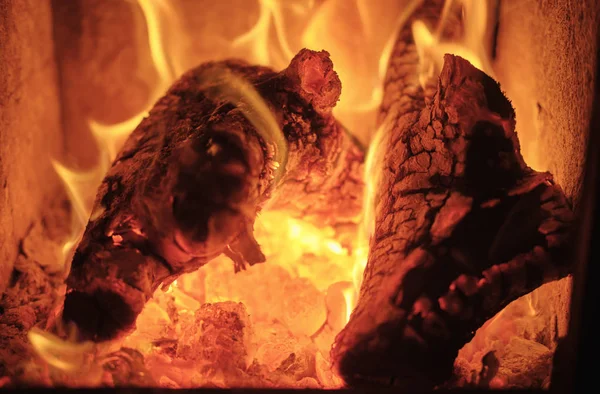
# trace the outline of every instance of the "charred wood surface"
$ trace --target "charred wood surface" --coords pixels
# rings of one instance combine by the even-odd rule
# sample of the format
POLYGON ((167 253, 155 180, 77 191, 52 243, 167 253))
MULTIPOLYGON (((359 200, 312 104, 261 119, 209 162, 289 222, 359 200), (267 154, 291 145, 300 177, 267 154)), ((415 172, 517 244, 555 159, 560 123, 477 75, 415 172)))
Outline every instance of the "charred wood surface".
POLYGON ((280 72, 234 60, 204 64, 182 76, 158 102, 129 138, 102 183, 87 227, 73 259, 63 317, 77 323, 85 337, 101 340, 115 337, 133 329, 137 315, 160 284, 167 284, 183 273, 193 271, 223 252, 234 261, 236 269, 264 261, 265 257, 253 236, 253 226, 257 213, 268 204, 270 209, 280 209, 299 216, 309 214, 321 223, 336 223, 354 220, 359 211, 362 153, 330 113, 340 96, 341 84, 327 53, 302 50, 291 62, 288 68, 280 72), (247 105, 237 105, 219 94, 220 87, 205 75, 224 69, 251 84, 267 105, 283 135, 287 155, 276 137, 257 129, 249 119, 247 105))
POLYGON ((355 384, 367 380, 404 382, 409 384, 431 386, 442 383, 451 376, 454 360, 460 348, 472 338, 476 329, 510 302, 547 282, 567 275, 570 270, 568 255, 568 232, 572 214, 561 188, 555 184, 551 174, 537 172, 528 167, 522 158, 516 133, 514 110, 496 82, 462 58, 447 54, 432 102, 420 111, 412 111, 396 118, 382 145, 386 147, 380 168, 383 172, 375 201, 375 228, 359 300, 347 326, 336 338, 332 358, 337 369, 349 384, 355 384))

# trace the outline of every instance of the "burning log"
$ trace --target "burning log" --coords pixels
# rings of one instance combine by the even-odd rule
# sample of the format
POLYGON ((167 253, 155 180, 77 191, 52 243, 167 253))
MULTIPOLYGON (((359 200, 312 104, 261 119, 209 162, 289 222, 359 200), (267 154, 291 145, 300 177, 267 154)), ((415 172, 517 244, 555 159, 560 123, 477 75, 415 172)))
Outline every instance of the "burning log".
POLYGON ((159 101, 131 135, 100 186, 87 228, 73 258, 63 316, 66 321, 75 321, 85 337, 102 340, 116 337, 134 328, 136 318, 159 284, 166 285, 183 273, 195 270, 223 252, 231 258, 237 270, 266 260, 252 234, 256 214, 268 204, 270 209, 280 209, 299 216, 309 215, 323 223, 352 221, 360 211, 359 197, 360 180, 362 153, 330 113, 340 96, 341 84, 327 52, 301 50, 286 69, 278 73, 270 69, 233 60, 203 64, 182 76, 159 101))
POLYGON ((401 383, 437 385, 450 377, 458 350, 472 338, 476 329, 510 302, 547 282, 568 275, 570 268, 568 257, 568 232, 572 214, 561 188, 555 184, 551 174, 534 171, 524 163, 515 129, 515 113, 510 103, 494 80, 460 57, 447 55, 432 102, 420 111, 413 111, 396 118, 384 142, 382 177, 375 200, 375 227, 359 300, 348 324, 336 338, 331 357, 338 371, 349 384, 356 384, 362 380, 396 380, 401 383))

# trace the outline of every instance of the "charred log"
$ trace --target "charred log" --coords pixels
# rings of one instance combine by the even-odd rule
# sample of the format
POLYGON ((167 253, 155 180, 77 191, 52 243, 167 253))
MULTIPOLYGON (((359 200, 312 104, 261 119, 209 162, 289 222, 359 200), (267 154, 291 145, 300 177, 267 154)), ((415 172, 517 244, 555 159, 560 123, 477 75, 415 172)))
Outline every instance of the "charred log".
POLYGON ((270 209, 288 210, 292 215, 304 215, 310 205, 311 215, 322 223, 350 221, 359 213, 358 193, 345 193, 349 189, 359 189, 362 153, 330 113, 340 96, 341 84, 327 52, 302 50, 282 73, 232 60, 201 65, 182 76, 159 101, 131 135, 106 176, 98 192, 93 212, 72 262, 64 311, 64 319, 76 322, 84 336, 98 340, 113 338, 134 328, 136 318, 151 295, 161 284, 166 285, 183 273, 196 270, 221 253, 227 254, 234 262, 236 270, 266 260, 253 236, 253 226, 256 214, 268 204, 270 209), (267 114, 261 114, 247 102, 237 103, 225 91, 240 88, 232 82, 228 88, 214 75, 234 75, 236 81, 245 81, 267 106, 267 114), (267 130, 269 115, 282 134, 267 130))
POLYGON ((510 302, 547 282, 567 275, 570 270, 568 258, 568 233, 572 214, 561 188, 555 184, 551 174, 534 171, 524 163, 515 129, 515 113, 510 103, 494 80, 460 57, 447 55, 432 102, 420 111, 414 111, 396 118, 384 144, 386 148, 381 166, 383 173, 376 198, 376 224, 359 300, 347 326, 336 338, 331 357, 337 369, 348 383, 357 384, 364 380, 381 380, 430 386, 442 383, 451 376, 454 362, 459 349, 472 338, 476 329, 510 302))

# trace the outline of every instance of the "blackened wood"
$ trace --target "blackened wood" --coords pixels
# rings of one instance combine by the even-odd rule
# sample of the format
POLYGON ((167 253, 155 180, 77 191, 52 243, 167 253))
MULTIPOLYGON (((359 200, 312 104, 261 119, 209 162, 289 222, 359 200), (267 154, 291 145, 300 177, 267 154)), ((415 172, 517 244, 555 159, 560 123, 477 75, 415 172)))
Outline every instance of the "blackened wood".
POLYGON ((472 338, 476 329, 510 302, 547 282, 567 275, 570 271, 568 248, 568 232, 572 214, 562 190, 554 182, 551 174, 537 172, 528 167, 521 156, 515 128, 515 112, 496 82, 462 58, 447 54, 432 103, 420 111, 411 112, 397 118, 383 142, 382 176, 375 201, 375 230, 358 303, 347 325, 336 338, 332 356, 337 369, 347 382, 354 385, 363 380, 388 381, 393 378, 409 386, 440 384, 451 376, 453 363, 459 349, 472 338))
POLYGON ((304 216, 310 210, 311 217, 320 223, 352 221, 359 212, 362 153, 332 116, 331 111, 340 96, 341 84, 327 53, 302 50, 291 62, 288 68, 280 72, 234 60, 204 64, 182 76, 158 102, 129 138, 100 187, 90 220, 73 259, 64 311, 64 319, 76 322, 84 336, 98 340, 113 338, 131 330, 145 303, 160 284, 167 284, 183 273, 194 271, 219 254, 226 253, 239 269, 266 260, 252 234, 255 216, 267 203, 270 209, 285 209, 291 215, 304 216), (256 103, 233 103, 213 77, 224 70, 250 83, 262 97, 283 133, 281 140, 269 130, 258 130, 250 120, 256 103))

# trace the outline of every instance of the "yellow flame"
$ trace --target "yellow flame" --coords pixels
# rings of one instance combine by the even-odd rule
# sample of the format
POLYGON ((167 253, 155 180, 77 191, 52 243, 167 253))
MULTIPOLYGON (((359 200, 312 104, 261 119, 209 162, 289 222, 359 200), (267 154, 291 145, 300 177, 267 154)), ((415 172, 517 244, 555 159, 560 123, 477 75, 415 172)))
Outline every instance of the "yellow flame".
POLYGON ((259 16, 255 25, 248 31, 234 39, 232 43, 232 49, 237 53, 246 51, 250 53, 245 57, 248 62, 271 66, 277 69, 284 68, 293 57, 299 48, 292 44, 292 39, 284 17, 289 14, 293 15, 296 19, 306 18, 315 6, 315 0, 293 0, 289 1, 267 0, 259 0, 259 16), (275 43, 271 38, 272 29, 275 33, 275 43))
POLYGON ((341 98, 334 110, 335 116, 363 143, 368 144, 375 130, 375 121, 378 107, 383 97, 383 81, 387 71, 387 66, 397 34, 416 7, 423 0, 381 0, 376 2, 365 0, 330 0, 323 3, 312 15, 301 37, 301 46, 317 50, 326 49, 330 54, 343 86, 341 98))
POLYGON ((533 291, 523 297, 527 305, 527 314, 532 317, 537 316, 538 314, 539 292, 537 291, 533 291))
POLYGON ((180 23, 178 15, 169 3, 169 0, 137 0, 143 12, 147 27, 151 56, 155 67, 159 75, 160 82, 157 88, 158 94, 162 94, 163 88, 171 82, 175 77, 175 71, 171 59, 167 56, 165 38, 162 32, 164 29, 160 22, 162 18, 166 18, 168 24, 173 25, 180 23))
POLYGON ((354 308, 356 300, 356 290, 353 288, 348 288, 343 291, 343 294, 346 308, 345 309, 345 323, 347 323, 350 319, 351 314, 354 308))
POLYGON ((209 98, 220 98, 229 102, 237 107, 250 122, 265 141, 274 144, 275 176, 275 182, 277 182, 283 173, 287 160, 287 142, 273 114, 266 103, 252 85, 229 70, 225 68, 214 67, 207 69, 197 76, 196 80, 201 86, 206 85, 205 92, 209 98))
POLYGON ((97 164, 91 169, 84 171, 80 171, 70 168, 56 160, 52 160, 52 164, 66 188, 74 213, 71 226, 71 237, 65 243, 62 250, 62 258, 66 275, 70 268, 70 257, 84 230, 92 209, 95 193, 111 163, 113 161, 125 140, 140 122, 152 105, 163 93, 175 77, 173 69, 165 52, 164 39, 161 35, 161 28, 159 15, 165 15, 170 23, 176 23, 176 15, 166 0, 138 0, 145 19, 148 35, 151 56, 158 73, 158 82, 148 100, 145 110, 118 124, 106 125, 90 118, 89 125, 92 133, 100 152, 97 164))
MULTIPOLYGON (((352 283, 342 290, 344 305, 335 305, 347 322, 357 301, 368 256, 370 240, 375 230, 375 207, 380 174, 380 162, 393 115, 389 115, 380 128, 375 130, 374 114, 383 96, 382 84, 397 35, 423 0, 329 0, 325 1, 305 0, 259 0, 259 16, 252 29, 227 42, 224 54, 280 69, 286 66, 297 51, 304 47, 329 51, 344 87, 341 100, 335 111, 336 116, 361 140, 369 142, 364 174, 365 184, 362 219, 356 237, 351 244, 341 242, 335 228, 315 226, 281 212, 264 211, 255 223, 255 234, 270 264, 278 264, 293 278, 311 279, 309 284, 324 294, 331 285, 341 282, 352 283)), ((80 236, 90 214, 94 192, 125 140, 146 114, 152 104, 182 71, 181 65, 193 63, 194 53, 177 53, 174 43, 182 38, 180 15, 169 0, 137 0, 145 20, 152 62, 158 74, 158 80, 149 96, 145 110, 118 124, 107 125, 90 119, 90 127, 101 152, 97 166, 87 172, 77 172, 57 162, 55 167, 65 184, 74 207, 73 239, 65 245, 65 261, 80 236)), ((422 81, 440 67, 443 54, 448 52, 463 56, 488 73, 492 72, 485 44, 487 3, 480 0, 456 0, 447 2, 436 30, 430 31, 422 21, 415 21, 412 28, 421 62, 422 81), (451 10, 460 5, 463 9, 465 37, 459 42, 446 42, 443 38, 451 10)), ((166 292, 159 291, 138 318, 138 331, 126 340, 132 346, 144 344, 145 352, 151 352, 151 335, 161 336, 166 325, 179 334, 183 323, 177 319, 183 313, 192 315, 204 299, 198 289, 201 273, 194 273, 170 284, 166 292)), ((268 107, 250 84, 224 69, 212 68, 200 77, 200 83, 205 83, 209 93, 219 95, 237 106, 265 139, 274 143, 278 177, 286 167, 287 147, 285 139, 268 107)), ((76 364, 84 362, 83 355, 92 351, 89 343, 76 344, 33 329, 28 336, 36 350, 51 365, 67 371, 76 371, 76 364)), ((230 280, 224 274, 223 281, 230 280)))
MULTIPOLYGON (((63 244, 62 255, 65 276, 69 273, 71 255, 85 228, 92 209, 96 191, 109 167, 126 139, 143 118, 155 100, 160 97, 175 77, 173 70, 165 53, 164 39, 161 35, 161 30, 159 14, 169 17, 170 23, 174 23, 174 14, 166 0, 137 0, 145 19, 153 63, 156 67, 159 78, 144 110, 121 123, 110 125, 102 124, 92 119, 88 123, 100 152, 96 165, 89 170, 81 171, 70 168, 56 160, 51 161, 67 191, 73 210, 71 229, 71 237, 63 244)), ((75 372, 82 366, 85 359, 95 347, 92 342, 75 342, 74 332, 66 341, 48 332, 35 328, 28 332, 28 338, 37 354, 51 366, 66 372, 75 372)))
POLYGON ((72 210, 71 221, 71 234, 69 238, 62 247, 62 261, 64 274, 68 274, 70 267, 70 257, 86 225, 93 202, 93 195, 84 191, 96 190, 104 175, 104 171, 101 166, 96 167, 88 171, 77 171, 70 169, 56 160, 52 160, 53 167, 59 176, 64 185, 71 203, 72 210))
POLYGON ((90 119, 90 128, 103 156, 108 157, 99 164, 99 172, 104 174, 127 138, 144 117, 153 104, 167 89, 176 77, 175 70, 167 54, 165 46, 165 38, 162 33, 164 27, 161 23, 164 17, 168 24, 175 25, 179 23, 177 14, 167 0, 137 0, 145 19, 151 56, 152 60, 158 74, 158 81, 150 95, 143 111, 120 123, 107 125, 90 119))
POLYGON ((356 304, 362 283, 363 279, 363 274, 368 261, 370 240, 375 231, 375 219, 376 197, 381 177, 381 162, 386 144, 386 139, 389 135, 391 125, 391 121, 395 116, 394 112, 390 112, 375 133, 370 145, 366 156, 363 175, 365 185, 363 193, 363 199, 361 221, 358 227, 354 257, 355 258, 352 270, 353 291, 347 295, 345 293, 348 316, 348 320, 356 304))
POLYGON ((396 22, 393 30, 393 34, 390 35, 386 42, 378 63, 378 74, 382 82, 386 74, 390 58, 400 30, 403 29, 408 19, 422 3, 424 0, 411 0, 399 15, 396 22))
POLYGON ((176 287, 177 289, 178 282, 179 281, 175 280, 170 284, 165 292, 168 294, 173 293, 176 287))
POLYGON ((89 341, 78 343, 75 341, 74 337, 64 340, 57 336, 48 332, 39 329, 35 327, 28 332, 28 338, 35 352, 49 365, 63 371, 72 372, 79 370, 86 364, 86 361, 92 353, 95 347, 94 343, 89 341))
POLYGON ((422 20, 416 20, 412 26, 413 35, 420 62, 420 71, 419 80, 423 86, 440 72, 443 63, 443 56, 448 53, 463 57, 476 67, 493 77, 494 75, 491 63, 489 49, 485 38, 488 33, 488 6, 487 1, 477 0, 450 0, 445 3, 441 18, 432 32, 422 20), (449 21, 456 7, 461 7, 463 34, 459 41, 449 41, 444 38, 444 30, 453 28, 449 21))
POLYGON ((255 225, 255 235, 271 265, 274 261, 295 276, 309 279, 320 290, 325 291, 332 283, 352 280, 351 276, 354 256, 352 252, 342 245, 337 238, 336 231, 333 227, 321 227, 290 217, 287 213, 278 211, 264 211, 257 219, 255 225), (323 263, 317 263, 305 258, 311 256, 317 256, 323 263))

